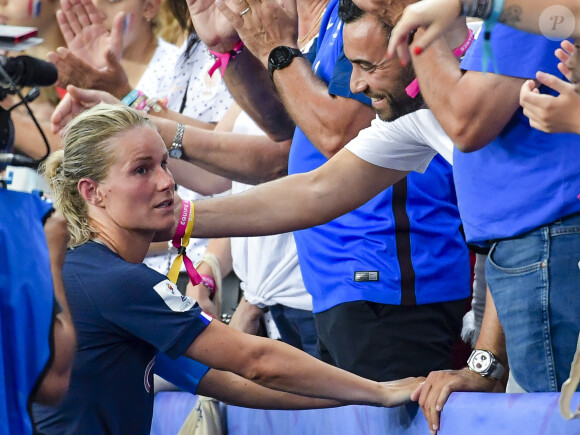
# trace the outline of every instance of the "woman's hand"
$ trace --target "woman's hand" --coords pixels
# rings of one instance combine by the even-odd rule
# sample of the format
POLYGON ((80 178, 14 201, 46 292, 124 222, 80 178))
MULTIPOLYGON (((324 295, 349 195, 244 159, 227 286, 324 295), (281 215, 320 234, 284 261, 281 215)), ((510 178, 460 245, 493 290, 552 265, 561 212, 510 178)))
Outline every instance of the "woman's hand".
POLYGON ((420 27, 424 27, 426 32, 415 38, 413 42, 415 54, 419 54, 446 31, 461 14, 460 2, 457 0, 423 0, 406 7, 400 19, 392 30, 387 51, 388 56, 392 57, 396 54, 402 63, 408 63, 410 58, 409 47, 409 39, 412 32, 420 27))
POLYGON ((57 21, 69 49, 76 55, 80 57, 86 62, 98 68, 106 67, 107 52, 111 51, 119 60, 122 56, 123 42, 123 23, 125 14, 120 12, 114 17, 110 33, 106 28, 103 22, 101 13, 90 0, 61 0, 61 9, 57 14, 57 21))
POLYGON ((67 124, 82 111, 86 109, 94 106, 102 102, 113 104, 117 104, 121 102, 107 92, 87 89, 82 89, 69 85, 67 88, 67 93, 55 109, 51 117, 52 129, 53 134, 62 134, 67 124))

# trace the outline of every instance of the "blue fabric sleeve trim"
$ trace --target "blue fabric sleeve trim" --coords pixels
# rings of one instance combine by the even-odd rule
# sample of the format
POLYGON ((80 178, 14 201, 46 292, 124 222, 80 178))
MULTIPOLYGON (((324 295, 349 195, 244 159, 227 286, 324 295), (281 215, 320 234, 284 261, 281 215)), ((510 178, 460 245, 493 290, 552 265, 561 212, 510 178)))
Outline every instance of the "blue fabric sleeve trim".
POLYGON ((199 362, 183 356, 176 359, 172 359, 160 351, 157 355, 155 365, 155 373, 183 390, 193 394, 197 394, 197 390, 199 383, 209 370, 209 367, 199 362))

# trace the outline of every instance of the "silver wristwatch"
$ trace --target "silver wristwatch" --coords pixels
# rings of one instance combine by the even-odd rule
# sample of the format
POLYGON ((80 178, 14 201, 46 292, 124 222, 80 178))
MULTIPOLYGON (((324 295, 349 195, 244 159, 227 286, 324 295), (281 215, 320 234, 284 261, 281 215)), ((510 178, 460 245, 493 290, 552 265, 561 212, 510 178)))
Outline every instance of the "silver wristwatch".
POLYGON ((178 123, 176 133, 172 145, 169 150, 168 153, 171 158, 180 159, 183 155, 183 150, 182 143, 185 126, 181 123, 178 123))
POLYGON ((480 349, 474 349, 467 361, 468 368, 472 371, 484 377, 489 376, 499 380, 503 377, 505 370, 503 366, 495 357, 492 352, 480 349))

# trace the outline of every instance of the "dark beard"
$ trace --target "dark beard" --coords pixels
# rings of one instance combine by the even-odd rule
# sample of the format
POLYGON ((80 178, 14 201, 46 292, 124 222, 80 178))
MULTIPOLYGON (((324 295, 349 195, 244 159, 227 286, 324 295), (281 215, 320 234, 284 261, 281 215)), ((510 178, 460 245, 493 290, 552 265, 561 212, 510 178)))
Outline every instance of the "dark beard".
POLYGON ((420 92, 414 99, 405 94, 402 98, 396 100, 392 97, 388 96, 389 107, 388 111, 376 111, 377 114, 380 120, 387 122, 391 122, 403 116, 416 111, 426 106, 420 92))

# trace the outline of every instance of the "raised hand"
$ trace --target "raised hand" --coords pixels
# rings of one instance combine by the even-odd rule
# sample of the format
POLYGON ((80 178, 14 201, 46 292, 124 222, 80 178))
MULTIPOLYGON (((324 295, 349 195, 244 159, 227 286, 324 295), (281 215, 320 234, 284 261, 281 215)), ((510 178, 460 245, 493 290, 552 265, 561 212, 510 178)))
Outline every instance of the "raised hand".
POLYGON ((415 38, 413 42, 415 54, 419 54, 447 30, 460 15, 461 11, 460 6, 460 2, 456 0, 424 0, 413 4, 406 7, 400 19, 392 30, 387 52, 390 57, 397 55, 401 62, 407 64, 410 58, 409 47, 409 38, 411 33, 419 27, 424 27, 425 31, 419 36, 415 38))
POLYGON ((70 51, 87 63, 98 69, 107 67, 109 52, 113 53, 117 60, 121 59, 123 47, 123 25, 125 14, 121 12, 114 17, 110 33, 104 25, 101 13, 94 5, 91 0, 61 0, 61 10, 57 12, 57 20, 62 33, 70 51))
POLYGON ((190 16, 194 25, 196 32, 202 41, 211 49, 223 53, 230 51, 240 39, 236 31, 223 14, 217 9, 215 0, 187 0, 190 16))
POLYGON ((265 65, 272 49, 281 45, 297 48, 297 19, 296 0, 283 0, 279 2, 275 0, 217 0, 216 4, 222 13, 236 30, 247 48, 265 65))
POLYGON ((55 109, 51 117, 52 131, 55 134, 62 134, 64 129, 70 120, 77 116, 80 112, 88 108, 92 107, 101 102, 105 102, 113 104, 121 102, 118 99, 104 91, 82 89, 69 85, 67 88, 67 93, 55 109))
POLYGON ((59 47, 56 52, 49 52, 47 55, 48 60, 56 66, 58 70, 58 86, 65 88, 69 85, 73 85, 79 88, 103 90, 121 98, 131 90, 128 77, 125 71, 114 53, 111 51, 106 52, 106 66, 99 69, 83 60, 68 49, 63 47, 59 47))

